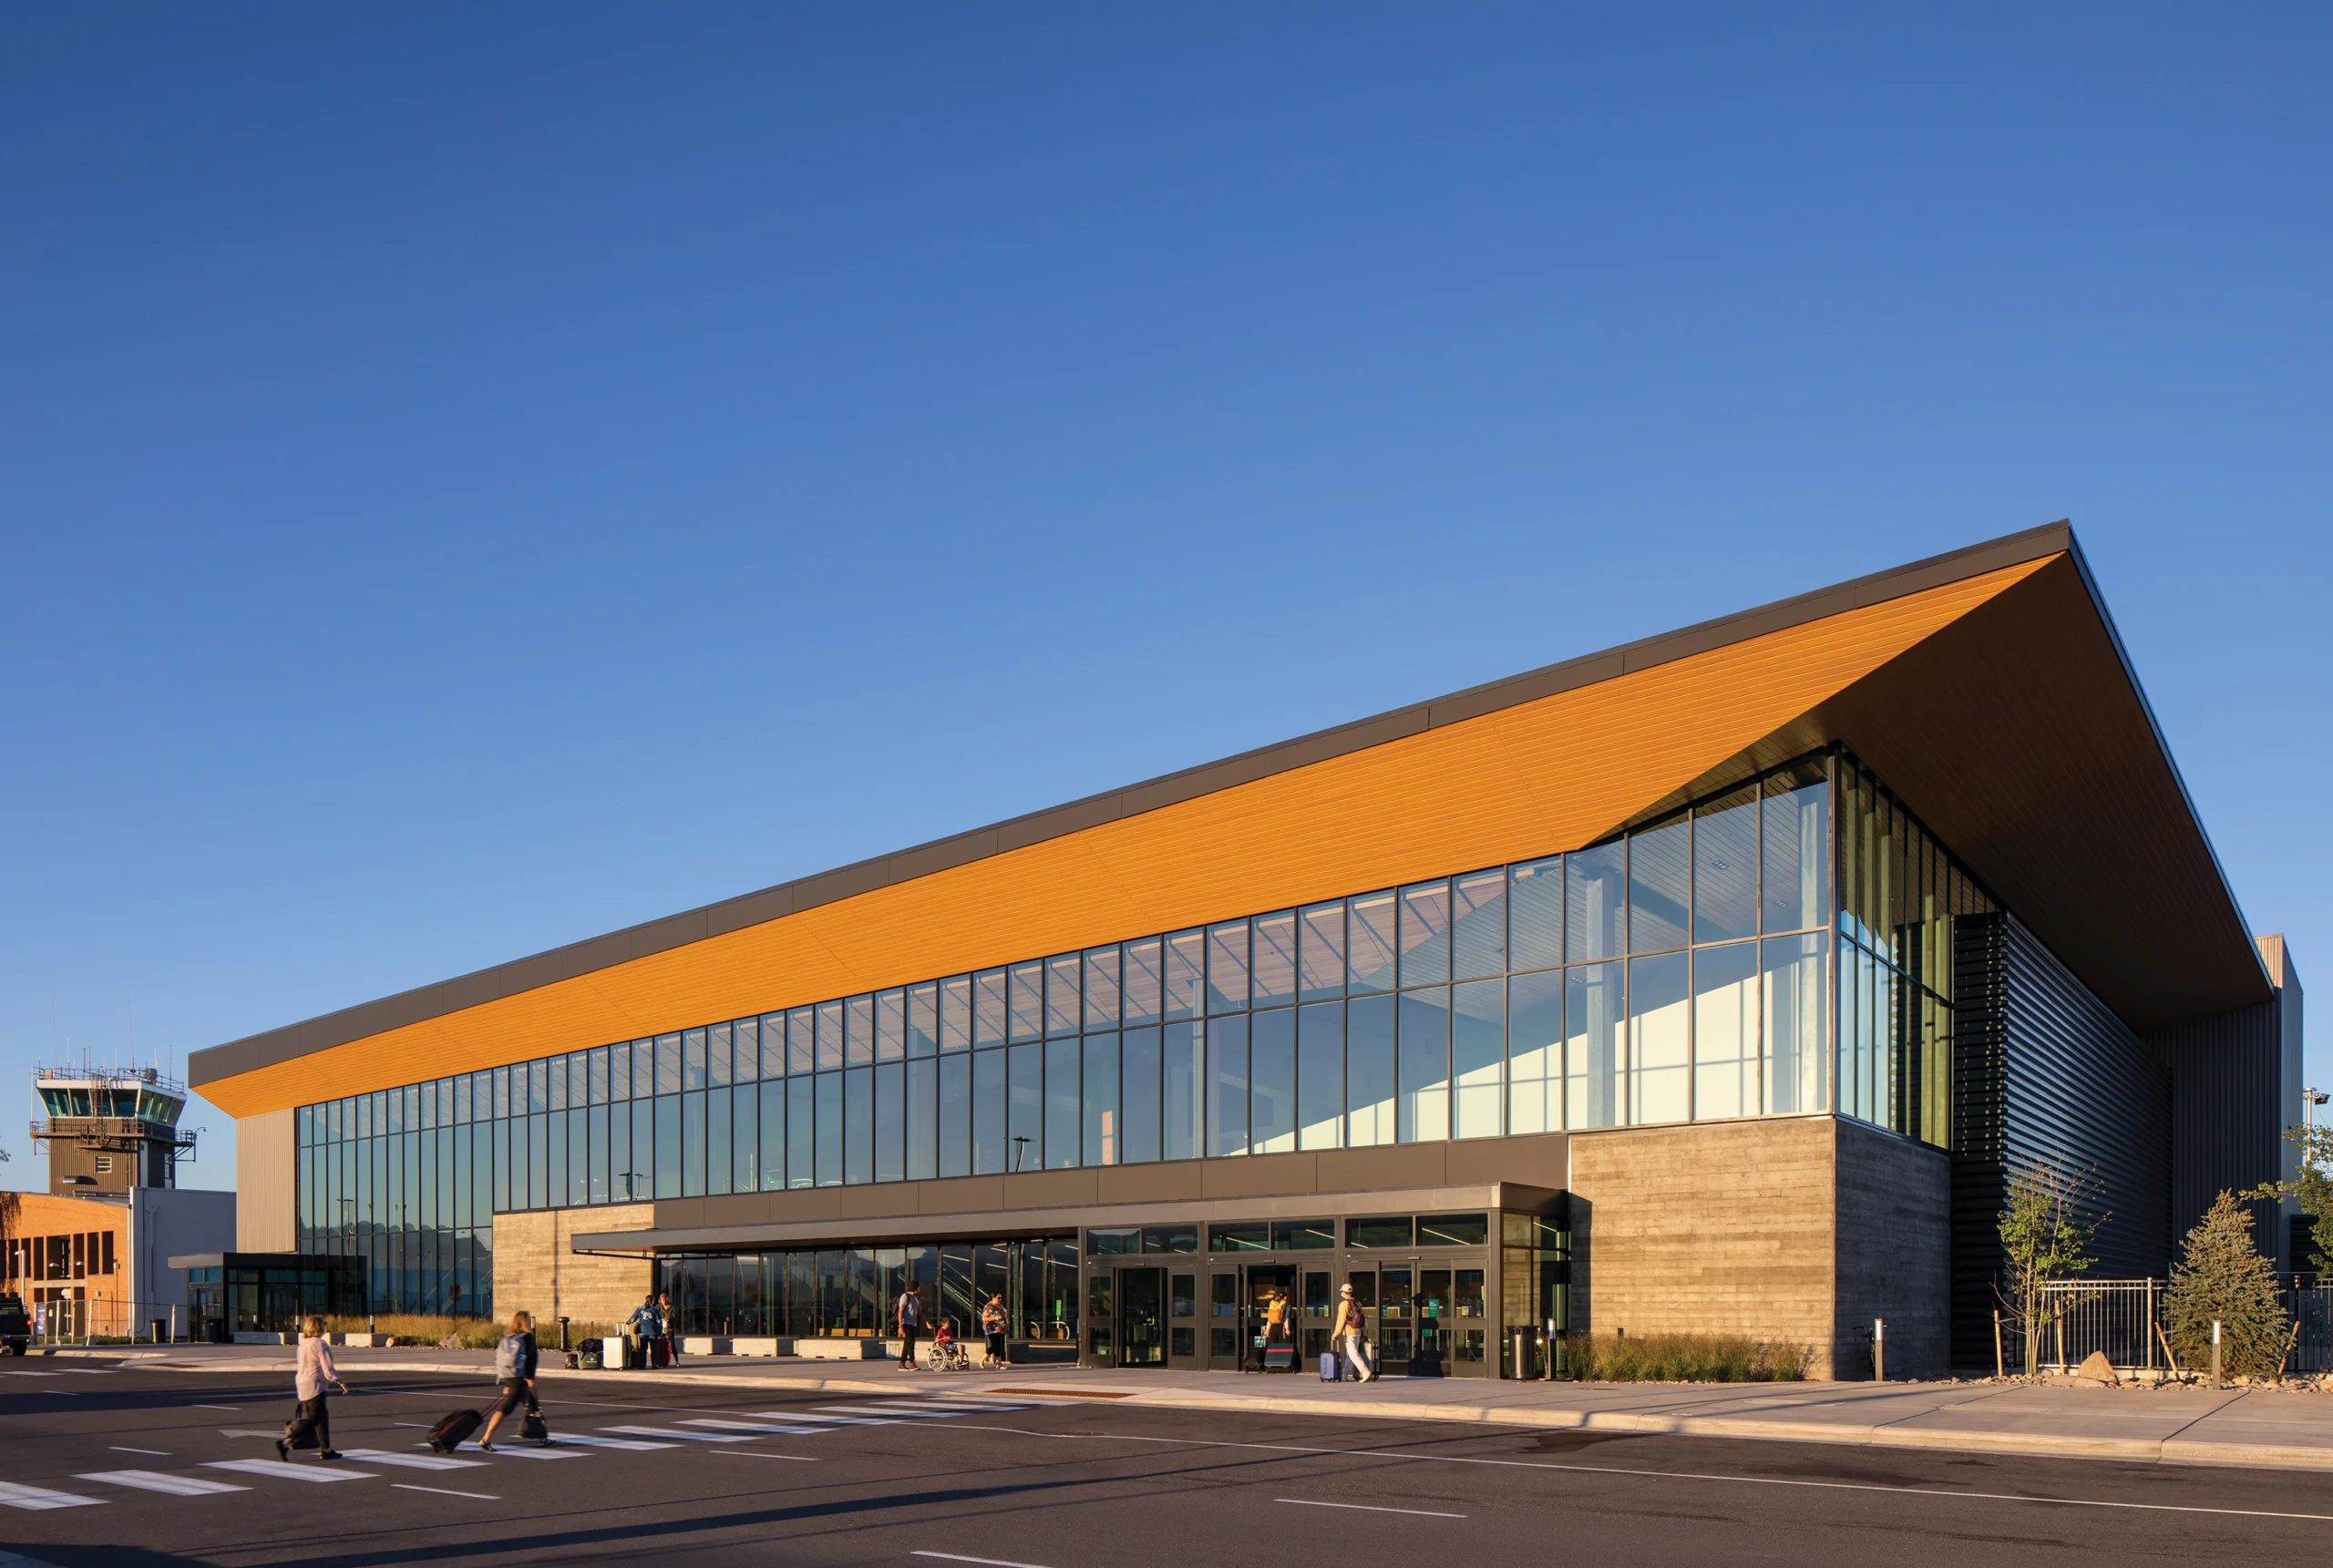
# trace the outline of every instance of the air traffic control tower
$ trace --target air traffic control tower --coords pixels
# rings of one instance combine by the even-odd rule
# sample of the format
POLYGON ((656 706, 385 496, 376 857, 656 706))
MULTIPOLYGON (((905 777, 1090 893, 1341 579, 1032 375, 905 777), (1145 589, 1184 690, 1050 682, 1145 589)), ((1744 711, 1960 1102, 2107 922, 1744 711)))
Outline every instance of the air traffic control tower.
POLYGON ((47 1153, 52 1196, 125 1196, 134 1187, 175 1188, 179 1159, 193 1156, 195 1133, 178 1125, 187 1095, 184 1084, 153 1069, 96 1068, 86 1065, 36 1069, 34 1082, 36 1113, 30 1129, 36 1153, 47 1153))

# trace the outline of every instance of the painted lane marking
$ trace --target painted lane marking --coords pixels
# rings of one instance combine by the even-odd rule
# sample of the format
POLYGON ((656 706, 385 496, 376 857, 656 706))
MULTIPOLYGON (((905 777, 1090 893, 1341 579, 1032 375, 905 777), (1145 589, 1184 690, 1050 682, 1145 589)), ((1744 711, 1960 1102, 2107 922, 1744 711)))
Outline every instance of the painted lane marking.
POLYGON ((683 1426, 703 1427, 756 1435, 797 1435, 810 1434, 831 1430, 827 1428, 810 1426, 792 1426, 712 1418, 683 1419, 683 1426))
POLYGON ((431 1454, 413 1454, 365 1448, 352 1448, 343 1451, 346 1456, 370 1462, 425 1471, 443 1471, 486 1467, 488 1461, 431 1454))
POLYGON ((59 1375, 58 1371, 49 1370, 9 1370, 0 1375, 26 1378, 46 1378, 59 1375))
POLYGON ((373 1472, 328 1468, 321 1464, 294 1464, 277 1460, 245 1459, 207 1462, 204 1467, 316 1483, 339 1481, 356 1479, 378 1479, 373 1472))
MULTIPOLYGON (((633 1451, 649 1451, 679 1446, 671 1442, 653 1441, 584 1434, 569 1434, 558 1440, 561 1444, 633 1451)), ((486 1451, 498 1454, 528 1452, 524 1450, 496 1448, 486 1451)))
POLYGON ((154 1450, 118 1445, 109 1445, 110 1450, 158 1457, 169 1457, 169 1450, 154 1450))
POLYGON ((20 1483, 0 1482, 0 1505, 28 1511, 40 1511, 70 1507, 100 1505, 98 1500, 20 1483))
POLYGON ((988 1568, 1043 1568, 1040 1565, 929 1551, 910 1552, 911 1556, 984 1565, 988 1568))
POLYGON ((500 1501, 497 1494, 485 1494, 416 1484, 391 1482, 392 1488, 483 1501, 500 1501))
POLYGON ((1391 1450, 1360 1450, 1313 1446, 1097 1433, 1066 1434, 1011 1428, 971 1428, 1014 1432, 1036 1438, 1083 1438, 1110 1440, 1394 1460, 1408 1460, 1655 1479, 1680 1479, 1731 1483, 1915 1495, 1962 1500, 2011 1501, 2043 1505, 2333 1522, 2333 1514, 2224 1508, 1985 1492, 1937 1488, 1734 1475, 1709 1472, 1680 1472, 1391 1450))
POLYGON ((621 1425, 600 1430, 606 1432, 642 1438, 725 1443, 751 1441, 751 1437, 731 1433, 694 1430, 643 1425, 621 1425))
POLYGON ((1281 1498, 1273 1500, 1279 1503, 1447 1519, 1465 1519, 1466 1515, 1460 1513, 1357 1504, 1323 1501, 1281 1498))
POLYGON ((194 1404, 190 1408, 227 1411, 231 1413, 242 1413, 242 1408, 218 1404, 194 1404))
POLYGON ((247 1486, 201 1478, 174 1475, 157 1471, 134 1469, 109 1472, 83 1472, 77 1479, 180 1496, 194 1496, 248 1491, 247 1486))
POLYGON ((766 1450, 719 1450, 713 1451, 716 1457, 731 1457, 786 1460, 800 1462, 824 1462, 817 1458, 781 1453, 766 1450))

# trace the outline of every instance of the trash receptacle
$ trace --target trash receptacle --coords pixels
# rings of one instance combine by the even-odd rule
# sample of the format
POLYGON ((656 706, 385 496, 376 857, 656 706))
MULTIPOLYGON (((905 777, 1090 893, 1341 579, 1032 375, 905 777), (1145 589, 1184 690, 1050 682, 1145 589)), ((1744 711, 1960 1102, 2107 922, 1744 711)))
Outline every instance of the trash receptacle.
POLYGON ((1512 1377, 1518 1380, 1533 1378, 1536 1375, 1534 1358, 1536 1333, 1529 1326, 1518 1326, 1512 1330, 1512 1377))

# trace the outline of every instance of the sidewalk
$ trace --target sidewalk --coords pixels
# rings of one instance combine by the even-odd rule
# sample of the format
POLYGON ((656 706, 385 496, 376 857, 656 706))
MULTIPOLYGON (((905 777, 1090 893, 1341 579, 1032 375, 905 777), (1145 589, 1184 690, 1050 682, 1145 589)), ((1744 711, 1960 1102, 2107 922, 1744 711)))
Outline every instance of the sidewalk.
MULTIPOLYGON (((1312 1377, 1095 1369, 1043 1365, 953 1376, 902 1371, 884 1361, 848 1363, 728 1358, 690 1358, 674 1369, 610 1373, 554 1369, 547 1355, 542 1375, 563 1385, 755 1388, 779 1394, 1002 1394, 1137 1407, 1465 1423, 2163 1462, 2333 1471, 2333 1396, 2301 1391, 1979 1383, 1593 1384, 1419 1378, 1324 1385, 1312 1377)), ((57 1355, 118 1362, 139 1369, 264 1373, 289 1378, 293 1356, 283 1347, 200 1347, 59 1350, 57 1355)), ((344 1370, 490 1376, 491 1351, 342 1348, 335 1355, 344 1370)), ((37 1370, 39 1352, 18 1366, 37 1370)))

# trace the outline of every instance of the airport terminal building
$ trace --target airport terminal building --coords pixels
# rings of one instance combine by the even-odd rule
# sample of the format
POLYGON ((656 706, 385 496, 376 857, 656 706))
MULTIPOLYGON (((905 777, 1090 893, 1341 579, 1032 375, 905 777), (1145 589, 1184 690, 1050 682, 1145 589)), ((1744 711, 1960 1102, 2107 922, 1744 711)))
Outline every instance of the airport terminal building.
MULTIPOLYGON (((242 1249, 363 1256, 376 1308, 619 1319, 652 1284, 673 1293, 691 1332, 799 1337, 875 1335, 903 1285, 963 1324, 1002 1295, 1016 1342, 1099 1366, 1234 1367, 1256 1302, 1284 1295, 1304 1349, 1322 1348, 1337 1288, 1352 1284, 1393 1373, 1509 1376, 1511 1329, 1733 1332, 1804 1346, 1830 1376, 1868 1376, 1870 1322, 1886 1318, 1891 1374, 1989 1364, 1996 1215, 2009 1173, 2043 1158, 2091 1173, 2103 1276, 2156 1275, 2212 1195, 2282 1175, 2300 1109, 2300 985, 2281 941, 2247 928, 2068 527, 2057 524, 215 1047, 191 1059, 192 1086, 237 1119, 242 1249)), ((2260 1239, 2289 1268, 2288 1226, 2263 1205, 2260 1239)))

